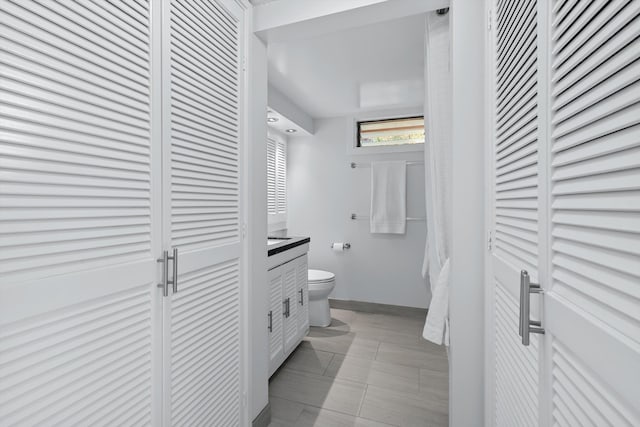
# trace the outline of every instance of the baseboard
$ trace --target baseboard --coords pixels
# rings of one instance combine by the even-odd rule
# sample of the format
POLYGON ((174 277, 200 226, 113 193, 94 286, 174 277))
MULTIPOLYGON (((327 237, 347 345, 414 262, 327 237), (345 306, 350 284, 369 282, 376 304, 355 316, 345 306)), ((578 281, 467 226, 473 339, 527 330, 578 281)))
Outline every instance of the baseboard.
POLYGON ((333 299, 329 299, 329 304, 331 308, 350 310, 379 314, 385 314, 396 315, 401 314, 405 316, 408 315, 419 317, 426 317, 427 309, 423 308, 409 307, 385 304, 357 301, 333 299))
POLYGON ((271 422, 271 410, 270 403, 267 403, 267 404, 260 413, 253 421, 252 423, 252 427, 268 427, 271 422))

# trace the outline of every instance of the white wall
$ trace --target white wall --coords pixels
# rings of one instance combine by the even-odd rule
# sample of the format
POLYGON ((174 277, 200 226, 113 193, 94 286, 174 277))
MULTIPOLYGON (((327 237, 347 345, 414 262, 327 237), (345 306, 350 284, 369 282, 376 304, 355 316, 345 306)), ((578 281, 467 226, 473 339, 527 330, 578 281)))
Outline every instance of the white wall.
POLYGON ((485 188, 484 164, 484 44, 486 29, 484 2, 475 0, 454 0, 452 6, 452 61, 453 107, 452 157, 453 171, 452 194, 452 219, 450 313, 450 426, 469 426, 482 425, 484 420, 483 392, 484 372, 484 266, 485 240, 484 207, 485 188))
MULTIPOLYGON (((368 221, 354 221, 349 218, 351 213, 368 215, 370 203, 370 168, 350 168, 350 162, 368 162, 384 159, 399 159, 422 160, 423 152, 403 153, 384 155, 347 155, 347 118, 316 119, 316 132, 314 136, 288 138, 288 227, 289 235, 311 236, 311 246, 309 257, 309 268, 323 269, 336 273, 337 283, 332 298, 427 308, 429 301, 428 285, 421 276, 421 271, 426 231, 426 222, 408 222, 406 235, 370 235, 368 221), (352 248, 342 253, 333 252, 330 248, 331 242, 350 242, 352 248)), ((410 217, 424 217, 424 167, 420 166, 408 166, 407 210, 410 217)))

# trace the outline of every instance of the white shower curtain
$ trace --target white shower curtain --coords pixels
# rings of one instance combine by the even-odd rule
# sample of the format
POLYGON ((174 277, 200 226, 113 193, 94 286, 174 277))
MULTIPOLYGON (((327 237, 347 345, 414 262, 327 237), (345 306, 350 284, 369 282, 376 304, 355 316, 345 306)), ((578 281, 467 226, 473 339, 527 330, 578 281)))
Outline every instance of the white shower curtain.
POLYGON ((424 155, 425 161, 427 236, 422 274, 425 279, 429 277, 432 297, 423 332, 423 337, 438 344, 449 344, 448 326, 449 259, 451 166, 451 101, 452 93, 451 82, 450 49, 451 44, 449 14, 441 15, 431 12, 426 17, 425 70, 425 123, 426 135, 424 155))

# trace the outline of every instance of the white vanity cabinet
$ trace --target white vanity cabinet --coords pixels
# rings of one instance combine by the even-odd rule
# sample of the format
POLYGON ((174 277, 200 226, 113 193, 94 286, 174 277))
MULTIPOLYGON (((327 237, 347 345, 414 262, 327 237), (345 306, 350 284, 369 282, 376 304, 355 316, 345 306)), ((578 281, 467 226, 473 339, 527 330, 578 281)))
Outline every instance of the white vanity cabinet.
POLYGON ((307 266, 307 257, 306 253, 271 269, 268 274, 269 292, 268 330, 269 334, 269 376, 275 371, 297 346, 308 332, 309 326, 307 266))

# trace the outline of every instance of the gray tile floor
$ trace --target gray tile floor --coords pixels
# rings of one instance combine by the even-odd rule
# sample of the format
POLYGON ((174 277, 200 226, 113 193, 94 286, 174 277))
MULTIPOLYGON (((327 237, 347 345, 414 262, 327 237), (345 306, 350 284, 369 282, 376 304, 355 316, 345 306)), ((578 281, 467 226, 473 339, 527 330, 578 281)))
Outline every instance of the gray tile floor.
POLYGON ((427 342, 421 338, 424 316, 412 314, 393 315, 369 313, 332 309, 332 325, 327 328, 313 328, 301 344, 270 380, 269 390, 272 415, 271 427, 377 427, 382 426, 415 427, 448 426, 448 363, 444 347, 427 342))

